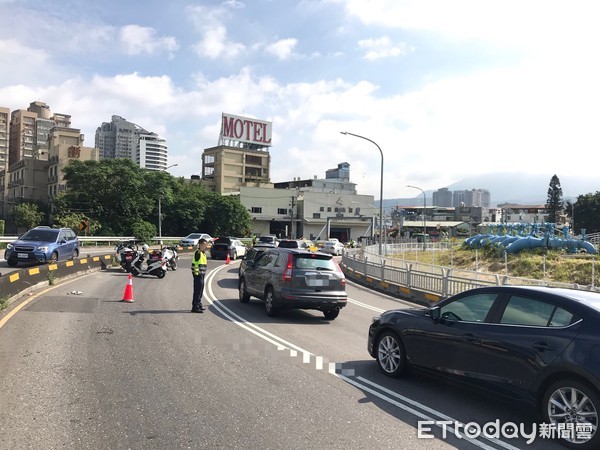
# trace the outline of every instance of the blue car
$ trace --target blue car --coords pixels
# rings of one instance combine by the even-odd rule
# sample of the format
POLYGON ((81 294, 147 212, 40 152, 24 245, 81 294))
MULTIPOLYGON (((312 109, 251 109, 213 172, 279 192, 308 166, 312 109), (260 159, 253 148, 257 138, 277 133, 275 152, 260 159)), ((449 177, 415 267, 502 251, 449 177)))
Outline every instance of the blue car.
POLYGON ((14 267, 20 262, 29 263, 44 263, 75 258, 79 257, 79 241, 73 230, 69 228, 52 228, 45 226, 39 226, 28 231, 18 240, 8 244, 4 256, 9 266, 14 267))

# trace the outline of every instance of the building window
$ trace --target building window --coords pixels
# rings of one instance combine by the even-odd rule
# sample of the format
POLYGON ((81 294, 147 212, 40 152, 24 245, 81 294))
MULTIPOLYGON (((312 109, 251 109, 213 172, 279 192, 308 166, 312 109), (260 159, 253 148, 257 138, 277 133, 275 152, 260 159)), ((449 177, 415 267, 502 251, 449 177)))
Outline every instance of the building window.
POLYGON ((318 219, 320 219, 321 218, 321 214, 319 213, 313 213, 313 218, 318 219))
POLYGON ((287 209, 285 208, 278 208, 277 210, 277 214, 284 215, 288 214, 287 213, 287 209))
POLYGON ((262 212, 262 207, 252 207, 251 210, 252 213, 257 214, 261 214, 262 212))
POLYGON ((349 207, 348 210, 349 213, 353 213, 353 208, 349 207))
POLYGON ((246 155, 246 162, 247 164, 262 165, 262 158, 259 156, 250 155, 246 155))
POLYGON ((319 210, 322 212, 324 212, 325 209, 322 205, 319 210))
POLYGON ((331 207, 327 207, 327 212, 331 212, 331 207))

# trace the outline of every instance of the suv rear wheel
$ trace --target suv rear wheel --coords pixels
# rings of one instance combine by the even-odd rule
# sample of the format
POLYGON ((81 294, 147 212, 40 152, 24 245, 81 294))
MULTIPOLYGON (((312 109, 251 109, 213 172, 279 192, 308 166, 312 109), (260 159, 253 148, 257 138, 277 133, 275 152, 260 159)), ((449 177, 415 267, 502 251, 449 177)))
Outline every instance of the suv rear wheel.
POLYGON ((246 289, 246 283, 244 278, 240 278, 238 289, 239 293, 239 299, 241 303, 248 303, 250 299, 250 295, 248 293, 246 289))
POLYGON ((79 254, 79 250, 78 249, 74 249, 72 256, 72 259, 74 259, 78 258, 79 254))
POLYGON ((267 316, 271 317, 275 317, 278 314, 279 310, 274 304, 274 295, 273 291, 270 287, 266 292, 265 297, 265 308, 267 316))
POLYGON ((339 314, 339 309, 329 309, 331 310, 327 310, 323 311, 324 317, 325 315, 325 319, 329 320, 333 320, 337 318, 339 314))

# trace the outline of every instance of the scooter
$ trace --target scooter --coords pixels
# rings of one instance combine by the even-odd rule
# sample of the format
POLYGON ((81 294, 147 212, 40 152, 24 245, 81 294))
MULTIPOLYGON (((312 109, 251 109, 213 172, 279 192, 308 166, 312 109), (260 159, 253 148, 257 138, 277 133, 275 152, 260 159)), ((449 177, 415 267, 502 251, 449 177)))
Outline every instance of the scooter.
POLYGON ((178 255, 177 251, 175 246, 167 246, 162 248, 162 256, 166 263, 167 269, 175 270, 177 269, 178 255))
POLYGON ((136 244, 132 240, 127 242, 121 242, 115 246, 115 252, 118 260, 122 268, 127 272, 131 272, 131 267, 133 262, 138 255, 138 249, 136 244))
POLYGON ((148 274, 155 276, 160 279, 165 277, 167 268, 167 263, 163 258, 161 252, 157 250, 147 254, 146 269, 142 268, 146 253, 144 252, 138 252, 131 266, 131 274, 135 276, 148 274))

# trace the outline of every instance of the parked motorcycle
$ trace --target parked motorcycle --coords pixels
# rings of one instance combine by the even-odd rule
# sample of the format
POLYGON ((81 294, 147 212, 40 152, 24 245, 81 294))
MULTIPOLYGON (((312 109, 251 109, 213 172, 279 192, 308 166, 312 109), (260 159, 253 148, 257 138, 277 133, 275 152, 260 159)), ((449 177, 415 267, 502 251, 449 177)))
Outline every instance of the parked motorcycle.
POLYGON ((160 279, 165 277, 167 268, 167 264, 162 255, 161 251, 157 250, 150 252, 144 251, 137 254, 132 263, 131 268, 131 273, 135 276, 148 274, 155 276, 160 279), (147 267, 143 268, 144 260, 147 267))
POLYGON ((131 272, 131 267, 133 262, 136 258, 138 254, 138 248, 134 241, 127 241, 118 243, 115 247, 116 256, 122 268, 127 272, 131 272))
POLYGON ((177 251, 175 246, 167 246, 162 248, 162 256, 166 263, 168 269, 175 270, 177 269, 178 255, 177 251))

